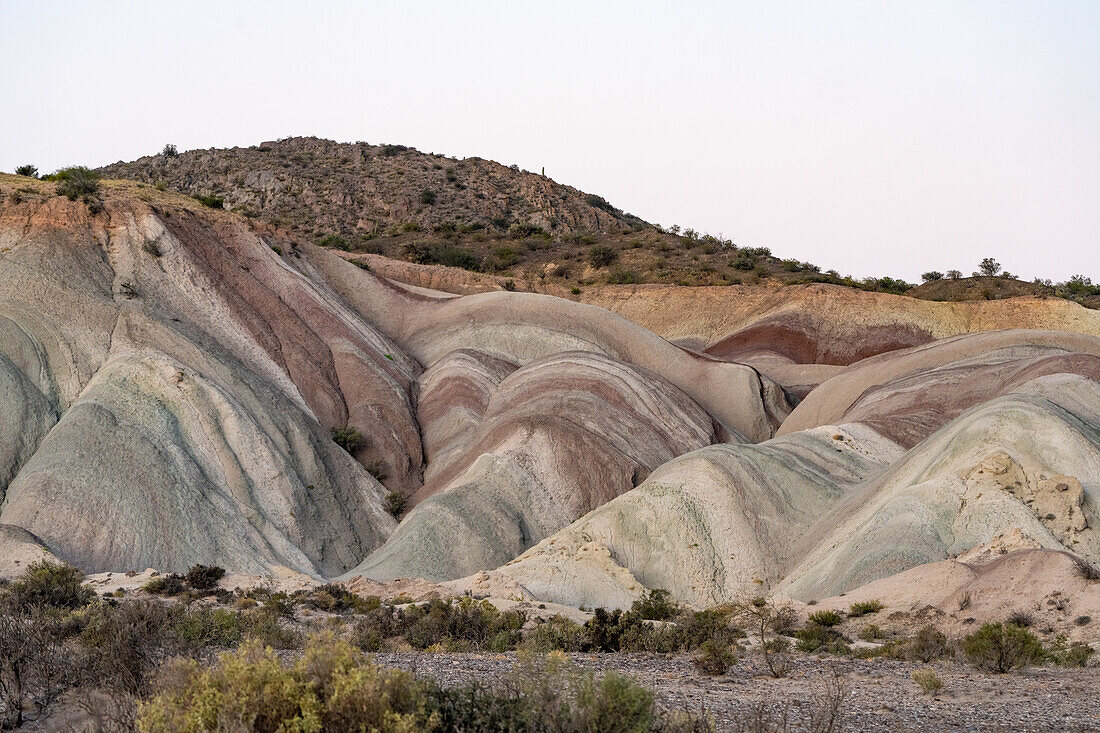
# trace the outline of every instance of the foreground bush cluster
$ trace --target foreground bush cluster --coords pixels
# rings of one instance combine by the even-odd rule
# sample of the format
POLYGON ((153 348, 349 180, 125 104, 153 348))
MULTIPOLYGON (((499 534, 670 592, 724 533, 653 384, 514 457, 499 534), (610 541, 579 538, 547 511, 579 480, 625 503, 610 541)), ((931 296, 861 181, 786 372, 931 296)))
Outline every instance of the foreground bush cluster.
MULTIPOLYGON (((854 650, 841 622, 875 615, 883 606, 874 602, 855 604, 848 613, 820 610, 802 624, 793 612, 764 598, 698 612, 678 606, 664 591, 652 591, 627 611, 596 609, 584 625, 559 616, 540 622, 468 597, 454 601, 363 598, 336 584, 290 594, 260 588, 231 592, 216 587, 224 571, 200 564, 185 574, 158 576, 145 589, 165 599, 97 598, 75 568, 40 561, 0 592, 0 728, 17 728, 25 718, 44 715, 61 698, 84 709, 108 728, 154 730, 556 730, 707 730, 704 720, 661 713, 649 692, 628 679, 607 674, 598 681, 567 669, 562 652, 612 652, 689 653, 700 674, 725 675, 745 645, 754 645, 773 677, 788 674, 792 652, 888 657, 923 662, 955 658, 991 672, 1004 672, 1036 663, 1085 666, 1092 649, 1060 638, 1046 648, 1025 625, 1031 618, 1020 613, 1003 623, 988 624, 954 642, 930 624, 910 637, 889 637, 876 625, 865 622, 858 635, 880 645, 854 650), (404 673, 379 669, 364 659, 364 652, 406 650, 518 652, 526 668, 504 687, 446 689, 404 673), (615 727, 610 720, 628 721, 627 727, 615 727)), ((913 678, 928 695, 940 690, 938 677, 923 674, 913 678)))

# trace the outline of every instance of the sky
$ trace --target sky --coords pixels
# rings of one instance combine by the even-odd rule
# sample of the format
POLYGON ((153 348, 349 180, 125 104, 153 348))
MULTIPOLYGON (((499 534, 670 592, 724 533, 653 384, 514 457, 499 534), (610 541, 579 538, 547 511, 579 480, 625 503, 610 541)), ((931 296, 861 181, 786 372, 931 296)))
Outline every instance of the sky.
POLYGON ((411 145, 423 151, 488 158, 546 174, 657 224, 689 227, 857 276, 886 275, 914 280, 927 269, 974 271, 982 257, 993 256, 1017 276, 1062 279, 1080 273, 1100 281, 1100 2, 1093 0, 742 2, 324 2, 20 2, 0 1, 0 171, 31 162, 44 172, 75 163, 95 166, 157 152, 169 141, 180 149, 245 146, 292 135, 411 145))

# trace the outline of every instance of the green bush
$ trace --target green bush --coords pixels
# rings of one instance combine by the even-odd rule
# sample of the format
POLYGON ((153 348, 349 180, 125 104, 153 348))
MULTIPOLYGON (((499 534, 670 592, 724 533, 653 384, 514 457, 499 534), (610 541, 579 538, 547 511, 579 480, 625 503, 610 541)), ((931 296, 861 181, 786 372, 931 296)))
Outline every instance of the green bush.
POLYGON ((186 610, 184 614, 175 624, 174 631, 181 640, 202 647, 235 647, 242 638, 242 627, 240 615, 226 609, 194 607, 186 610))
POLYGON ((437 199, 437 195, 433 190, 425 188, 420 193, 420 203, 427 205, 434 205, 437 199))
POLYGON ((199 590, 206 590, 214 588, 225 574, 225 570, 220 567, 197 564, 191 567, 184 576, 187 583, 193 588, 199 590))
POLYGON ((329 634, 311 638, 300 660, 292 667, 284 666, 274 652, 251 641, 235 653, 224 654, 214 667, 205 669, 192 660, 173 662, 155 696, 139 705, 138 729, 145 732, 200 730, 314 731, 359 730, 392 733, 434 729, 437 722, 429 708, 428 686, 406 671, 382 670, 360 656, 351 646, 329 634))
POLYGON ((452 651, 489 650, 491 639, 498 650, 503 642, 507 648, 513 648, 521 639, 520 631, 526 619, 523 614, 515 611, 499 612, 489 601, 479 601, 466 597, 452 603, 435 597, 425 606, 411 605, 400 614, 406 641, 415 648, 424 649, 439 644, 452 651))
POLYGON ((74 201, 79 198, 89 201, 99 190, 99 178, 98 174, 84 166, 75 166, 61 169, 50 175, 46 179, 57 182, 56 193, 74 201))
POLYGON ((820 626, 827 627, 831 627, 839 624, 842 620, 841 616, 834 610, 823 610, 809 615, 809 621, 820 626))
POLYGON ((351 244, 343 237, 337 234, 328 234, 318 241, 318 245, 326 248, 339 249, 345 251, 351 251, 351 244))
POLYGON ((724 675, 737 660, 736 656, 729 647, 713 640, 706 640, 692 658, 693 664, 698 671, 709 676, 715 676, 724 675))
POLYGON ((143 590, 152 594, 166 596, 173 596, 178 595, 185 590, 185 580, 183 575, 172 573, 153 578, 143 586, 143 590))
POLYGON ((854 603, 850 606, 849 617, 854 618, 870 614, 876 613, 884 608, 884 604, 876 599, 867 601, 854 603))
POLYGON ((537 625, 526 637, 523 642, 524 647, 540 653, 546 653, 552 651, 572 652, 581 651, 585 646, 588 639, 583 626, 569 619, 559 615, 551 618, 543 623, 537 625))
POLYGON ((341 428, 334 428, 332 432, 332 439, 342 448, 349 453, 353 453, 359 448, 363 441, 363 436, 358 430, 349 426, 341 428))
POLYGON ((384 508, 395 518, 400 517, 406 506, 408 501, 406 497, 398 492, 390 492, 386 497, 384 501, 384 508))
POLYGON ((834 629, 811 621, 795 633, 797 650, 808 652, 822 651, 834 654, 845 654, 849 653, 848 640, 834 629))
POLYGON ((37 606, 59 609, 77 609, 83 607, 95 597, 94 591, 83 583, 84 576, 77 568, 63 563, 49 560, 42 560, 33 563, 27 567, 19 577, 8 586, 5 597, 8 605, 15 610, 27 609, 37 606))
POLYGON ((437 263, 444 266, 453 267, 474 271, 480 270, 480 260, 469 250, 461 247, 453 246, 442 246, 437 248, 434 254, 434 258, 437 263))
POLYGON ((224 198, 212 194, 210 195, 196 195, 195 197, 198 202, 209 208, 222 209, 224 205, 224 198))
POLYGON ((608 245, 596 245, 589 250, 587 257, 589 262, 592 266, 597 268, 606 267, 615 262, 618 258, 618 252, 612 247, 608 245))
POLYGON ((911 671, 911 677, 918 685, 923 693, 927 695, 933 696, 940 692, 943 687, 943 682, 932 669, 923 669, 911 671))
POLYGON ((21 176, 34 178, 38 178, 38 170, 36 166, 28 164, 15 167, 15 174, 21 176))
POLYGON ((636 271, 619 268, 615 268, 610 271, 607 277, 608 284, 633 284, 640 281, 639 275, 636 271))
POLYGON ((945 657, 948 651, 947 637, 933 625, 929 624, 918 630, 917 634, 903 647, 903 653, 906 658, 927 663, 945 657))
POLYGON ((633 603, 630 611, 641 619, 663 621, 671 619, 679 614, 681 610, 680 606, 666 589, 653 589, 647 591, 644 595, 633 603))
POLYGON ((1086 667, 1094 651, 1088 644, 1081 642, 1075 642, 1069 645, 1065 636, 1060 633, 1047 651, 1047 656, 1055 665, 1067 667, 1086 667))
POLYGON ((1042 660, 1044 653, 1041 643, 1036 636, 1025 628, 1011 624, 993 623, 986 623, 979 630, 965 638, 962 643, 962 649, 969 661, 980 669, 1000 673, 1027 666, 1042 660))

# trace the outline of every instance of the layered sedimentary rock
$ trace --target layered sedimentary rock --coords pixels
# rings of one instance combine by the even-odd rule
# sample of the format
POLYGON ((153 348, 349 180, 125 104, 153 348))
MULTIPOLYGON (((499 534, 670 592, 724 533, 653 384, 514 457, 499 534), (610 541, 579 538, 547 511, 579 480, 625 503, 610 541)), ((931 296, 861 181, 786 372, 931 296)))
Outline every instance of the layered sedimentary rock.
POLYGON ((651 470, 679 455, 708 444, 719 438, 720 426, 690 398, 655 374, 592 352, 566 352, 530 362, 503 379, 494 390, 460 454, 428 481, 417 497, 422 500, 405 519, 390 540, 355 571, 379 579, 414 575, 434 580, 450 579, 502 564, 551 533, 642 482, 651 470))
MULTIPOLYGON (((604 310, 556 299, 506 293, 468 300, 393 284, 321 250, 226 212, 206 210, 184 197, 131 184, 106 184, 93 206, 55 196, 49 183, 0 180, 25 189, 18 197, 3 192, 0 223, 0 521, 30 531, 58 556, 88 570, 183 569, 199 561, 246 573, 282 569, 328 578, 352 569, 386 541, 396 522, 381 506, 391 490, 419 502, 464 483, 476 503, 496 504, 493 480, 468 479, 498 456, 517 465, 549 495, 529 498, 522 508, 550 522, 533 533, 520 526, 517 550, 632 486, 663 461, 716 440, 767 440, 791 409, 781 388, 751 368, 691 354, 604 310), (329 435, 346 427, 362 435, 349 456, 329 435), (510 453, 509 441, 529 444, 510 453)), ((460 545, 462 537, 444 536, 437 541, 460 545)))

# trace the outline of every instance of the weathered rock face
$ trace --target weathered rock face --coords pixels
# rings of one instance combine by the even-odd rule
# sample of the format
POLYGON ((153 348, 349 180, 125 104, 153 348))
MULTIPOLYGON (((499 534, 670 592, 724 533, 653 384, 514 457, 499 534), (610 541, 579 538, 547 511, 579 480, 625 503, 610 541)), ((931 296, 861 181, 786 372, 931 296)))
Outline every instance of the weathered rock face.
POLYGON ((49 553, 89 571, 182 570, 199 561, 246 573, 378 579, 413 576, 444 582, 453 591, 492 592, 571 604, 627 606, 647 588, 663 588, 700 607, 765 591, 812 601, 904 577, 982 575, 970 567, 1016 550, 1037 551, 1029 567, 1065 567, 1069 556, 1100 565, 1100 337, 1044 330, 990 331, 927 342, 940 330, 974 325, 929 323, 931 303, 873 312, 846 326, 838 308, 810 317, 796 309, 750 322, 707 355, 674 345, 630 320, 595 306, 534 293, 484 292, 460 297, 394 282, 265 226, 138 184, 106 184, 97 210, 53 195, 48 183, 0 179, 0 575, 49 553), (331 431, 349 426, 362 435, 351 454, 335 443, 331 431), (391 490, 410 500, 400 523, 382 509, 391 490), (787 396, 804 398, 793 412, 787 396))
MULTIPOLYGON (((501 493, 529 491, 500 531, 516 539, 486 546, 487 556, 508 558, 583 513, 635 486, 649 471, 676 455, 724 438, 766 440, 790 410, 781 388, 748 367, 692 355, 603 310, 557 299, 506 293, 469 301, 398 286, 320 250, 225 212, 202 209, 184 197, 131 184, 105 185, 100 211, 55 196, 44 181, 17 197, 7 197, 0 177, 0 417, 0 521, 33 533, 56 555, 89 571, 141 569, 179 570, 201 561, 248 573, 283 567, 317 577, 334 577, 358 565, 388 538, 396 522, 381 508, 389 490, 422 502, 445 493, 452 505, 465 490, 461 512, 480 504, 507 515, 513 509, 498 501, 501 493), (330 439, 333 428, 354 427, 363 437, 351 456, 330 439)), ((417 508, 401 535, 411 537, 431 508, 417 508)), ((429 541, 460 546, 444 526, 429 541)))
POLYGON ((419 485, 422 454, 410 391, 420 366, 335 298, 286 265, 265 238, 234 217, 157 209, 129 195, 108 195, 105 211, 92 218, 83 204, 54 197, 27 200, 0 213, 0 315, 0 362, 9 385, 0 404, 17 439, 5 444, 0 469, 1 521, 32 531, 59 556, 88 570, 183 569, 195 562, 209 562, 247 571, 280 565, 314 575, 334 574, 352 566, 387 537, 395 522, 380 508, 385 489, 328 437, 331 428, 352 424, 366 435, 365 454, 382 458, 397 486, 419 485))
POLYGON ((412 575, 442 581, 500 565, 571 521, 639 484, 652 470, 674 457, 715 441, 718 426, 694 401, 656 375, 591 352, 566 352, 531 362, 504 378, 495 388, 462 451, 416 495, 420 502, 387 544, 355 571, 380 580, 412 575))
MULTIPOLYGON (((457 581, 455 588, 512 587, 519 596, 572 604, 606 603, 626 607, 647 588, 666 588, 679 598, 701 606, 731 601, 764 588, 804 601, 833 596, 918 566, 994 546, 1015 533, 1015 547, 1043 548, 1070 553, 1096 566, 1100 562, 1100 382, 1074 373, 1041 374, 967 410, 907 450, 859 422, 797 430, 758 445, 715 445, 680 457, 658 468, 645 483, 586 515, 498 569, 457 581)), ((1023 348, 1024 374, 1045 359, 1023 348)), ((1005 356, 993 350, 984 357, 996 365, 1005 356)), ((1081 366, 1069 359, 1061 366, 1081 366)))

